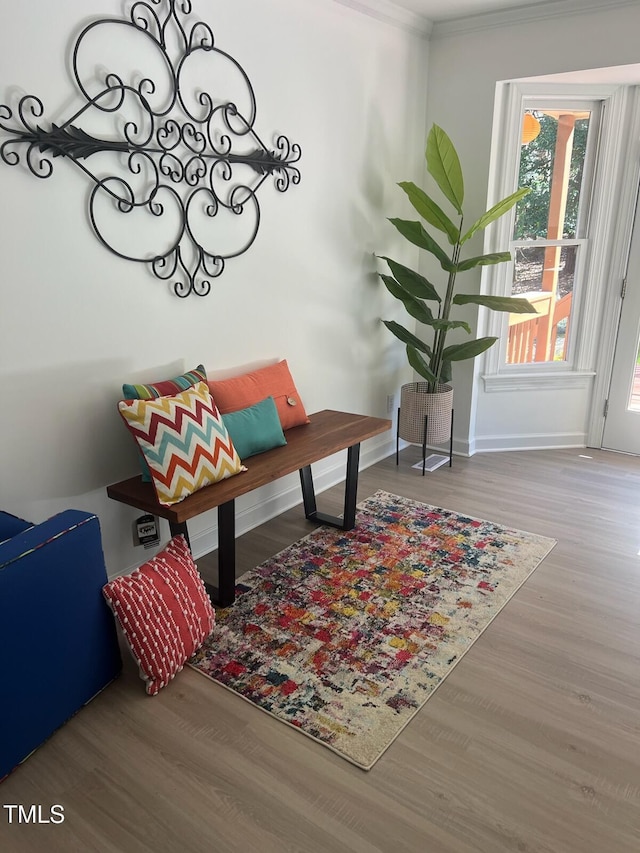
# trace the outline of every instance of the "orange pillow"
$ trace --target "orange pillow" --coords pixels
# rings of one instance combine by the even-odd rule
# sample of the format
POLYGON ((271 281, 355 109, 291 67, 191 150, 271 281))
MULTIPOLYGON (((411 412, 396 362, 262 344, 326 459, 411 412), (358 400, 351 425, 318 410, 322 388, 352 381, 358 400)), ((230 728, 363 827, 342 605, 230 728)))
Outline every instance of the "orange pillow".
POLYGON ((235 377, 219 380, 208 379, 207 384, 221 415, 247 408, 256 404, 270 396, 274 399, 283 430, 309 422, 304 406, 290 373, 287 361, 283 360, 275 364, 235 377))

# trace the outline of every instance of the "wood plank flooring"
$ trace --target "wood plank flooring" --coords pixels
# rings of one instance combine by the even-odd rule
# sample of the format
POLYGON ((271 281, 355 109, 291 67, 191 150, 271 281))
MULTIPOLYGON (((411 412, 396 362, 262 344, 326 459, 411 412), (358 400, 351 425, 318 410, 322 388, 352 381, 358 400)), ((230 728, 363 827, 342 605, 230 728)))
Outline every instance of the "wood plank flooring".
MULTIPOLYGON (((476 455, 423 477, 409 466, 418 459, 418 448, 407 449, 397 469, 393 457, 361 473, 360 500, 380 489, 558 539, 558 544, 370 772, 364 772, 187 668, 157 698, 146 697, 132 661, 126 657, 124 675, 74 718, 0 786, 1 804, 64 805, 65 821, 59 825, 8 824, 6 809, 0 809, 0 849, 9 853, 222 853, 423 853, 639 853, 640 844, 640 459, 610 452, 570 450, 476 455)), ((242 538, 237 552, 240 573, 311 530, 299 506, 242 538)), ((319 496, 321 509, 339 513, 343 494, 340 486, 319 496)), ((46 666, 46 650, 23 650, 26 667, 46 666)), ((211 571, 207 561, 198 561, 204 574, 211 571)))

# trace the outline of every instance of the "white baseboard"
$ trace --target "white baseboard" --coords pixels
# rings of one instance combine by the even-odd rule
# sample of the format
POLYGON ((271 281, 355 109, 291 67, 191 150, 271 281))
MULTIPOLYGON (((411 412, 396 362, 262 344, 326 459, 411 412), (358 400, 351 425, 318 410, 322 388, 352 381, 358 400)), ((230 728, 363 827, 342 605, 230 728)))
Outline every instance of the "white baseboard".
POLYGON ((544 450, 571 448, 584 448, 586 444, 586 433, 558 433, 556 434, 525 434, 481 436, 475 438, 474 445, 475 452, 481 453, 486 452, 544 450))
MULTIPOLYGON (((300 480, 298 474, 293 474, 259 489, 247 496, 244 505, 241 499, 236 502, 236 537, 240 536, 259 526, 269 520, 302 503, 300 480)), ((314 487, 316 494, 320 494, 327 489, 345 480, 346 450, 313 466, 314 487)), ((395 442, 385 438, 361 450, 358 470, 363 470, 389 456, 395 452, 395 442)), ((217 522, 195 534, 190 534, 192 553, 196 559, 216 549, 218 545, 217 522)))
MULTIPOLYGON (((303 502, 298 474, 293 474, 283 478, 248 495, 245 505, 239 500, 236 505, 236 535, 240 536, 303 502)), ((454 440, 454 455, 470 457, 475 453, 523 450, 577 448, 586 447, 586 433, 581 433, 555 434, 500 435, 477 437, 472 441, 454 440)), ((345 480, 346 450, 314 466, 313 476, 316 494, 320 494, 327 489, 345 480)), ((395 438, 389 439, 385 437, 361 451, 359 470, 363 470, 396 453, 395 438)), ((217 522, 205 529, 190 535, 192 551, 196 559, 217 549, 217 522)), ((441 447, 433 446, 427 450, 443 452, 441 447)), ((409 446, 408 442, 400 441, 400 450, 409 446)))
MULTIPOLYGON (((240 536, 303 502, 298 474, 291 474, 240 498, 236 505, 236 535, 240 536)), ((568 433, 564 434, 530 434, 481 436, 469 441, 454 440, 454 455, 468 457, 478 453, 524 450, 544 450, 587 447, 586 433, 568 433)), ((313 474, 316 494, 320 494, 327 489, 345 480, 346 450, 314 465, 313 474)), ((370 440, 367 447, 361 451, 359 470, 364 470, 374 464, 396 454, 395 436, 389 440, 386 436, 376 441, 370 440)), ((191 546, 195 560, 216 549, 218 544, 217 522, 199 531, 190 531, 191 546)), ((109 575, 109 580, 118 575, 132 573, 145 559, 149 559, 158 551, 157 547, 141 560, 119 572, 109 575)), ((400 450, 410 446, 407 442, 400 440, 400 450)), ((442 452, 442 447, 429 447, 428 450, 442 452)), ((216 513, 212 511, 208 516, 217 520, 216 513)), ((168 522, 161 520, 164 532, 168 522)))
MULTIPOLYGON (((295 473, 286 476, 236 500, 236 538, 303 502, 299 475, 295 473)), ((346 450, 313 465, 314 488, 317 495, 346 479, 346 450)), ((189 536, 193 557, 197 559, 218 548, 217 512, 211 511, 206 515, 215 522, 197 532, 189 528, 189 536)), ((395 440, 384 436, 368 441, 366 447, 361 449, 359 470, 363 470, 395 453, 395 440)), ((129 575, 145 561, 150 559, 165 545, 169 535, 168 522, 160 518, 161 532, 161 544, 151 549, 133 564, 109 575, 109 581, 120 575, 129 575)))

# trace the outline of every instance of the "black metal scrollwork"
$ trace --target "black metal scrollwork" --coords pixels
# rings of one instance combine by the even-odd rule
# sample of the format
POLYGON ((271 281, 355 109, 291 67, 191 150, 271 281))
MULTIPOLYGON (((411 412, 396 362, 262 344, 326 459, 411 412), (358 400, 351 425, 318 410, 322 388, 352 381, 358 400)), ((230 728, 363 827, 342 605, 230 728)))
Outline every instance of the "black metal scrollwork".
MULTIPOLYGON (((25 164, 34 176, 47 179, 54 171, 53 160, 59 156, 71 161, 94 182, 89 201, 89 215, 94 231, 104 246, 119 257, 148 264, 156 278, 170 282, 177 297, 209 294, 212 280, 223 273, 226 260, 242 254, 253 244, 260 225, 259 187, 270 177, 279 193, 300 182, 301 147, 280 134, 270 150, 255 131, 256 100, 249 78, 235 59, 217 47, 212 29, 202 21, 187 23, 192 11, 192 0, 139 0, 130 7, 130 19, 101 19, 86 25, 75 42, 72 59, 73 74, 84 103, 68 120, 43 127, 44 103, 32 94, 21 97, 15 108, 0 104, 0 130, 10 136, 0 146, 0 157, 7 165, 25 164), (156 80, 138 71, 126 73, 87 71, 85 56, 91 45, 109 27, 124 27, 126 33, 155 55, 156 80), (108 210, 126 216, 137 211, 150 220, 168 220, 157 239, 163 244, 142 253, 116 246, 108 221, 108 210), (217 98, 201 84, 210 61, 216 61, 215 79, 221 80, 220 69, 224 69, 237 89, 239 84, 247 108, 241 112, 237 99, 217 98), (239 244, 223 249, 224 229, 213 227, 212 221, 223 214, 248 220, 239 244), (113 113, 118 139, 107 139, 82 127, 83 121, 113 113), (194 63, 199 63, 196 73, 188 69, 194 63), (110 166, 104 167, 104 154, 109 157, 110 166)), ((142 229, 148 239, 152 231, 145 220, 142 229)))

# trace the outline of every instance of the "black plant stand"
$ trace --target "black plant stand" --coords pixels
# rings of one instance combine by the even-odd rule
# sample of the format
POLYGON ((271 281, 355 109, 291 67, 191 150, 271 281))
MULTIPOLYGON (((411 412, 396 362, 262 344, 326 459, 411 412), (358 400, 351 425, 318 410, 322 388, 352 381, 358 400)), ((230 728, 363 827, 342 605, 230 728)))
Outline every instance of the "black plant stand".
MULTIPOLYGON (((426 452, 427 436, 428 418, 425 414, 424 423, 422 449, 423 457, 422 476, 425 476, 426 470, 426 452)), ((452 467, 453 449, 453 437, 454 415, 454 410, 452 407, 451 414, 451 421, 449 447, 449 467, 452 467)), ((400 415, 401 409, 398 407, 397 414, 396 441, 396 465, 399 466, 400 415)))

